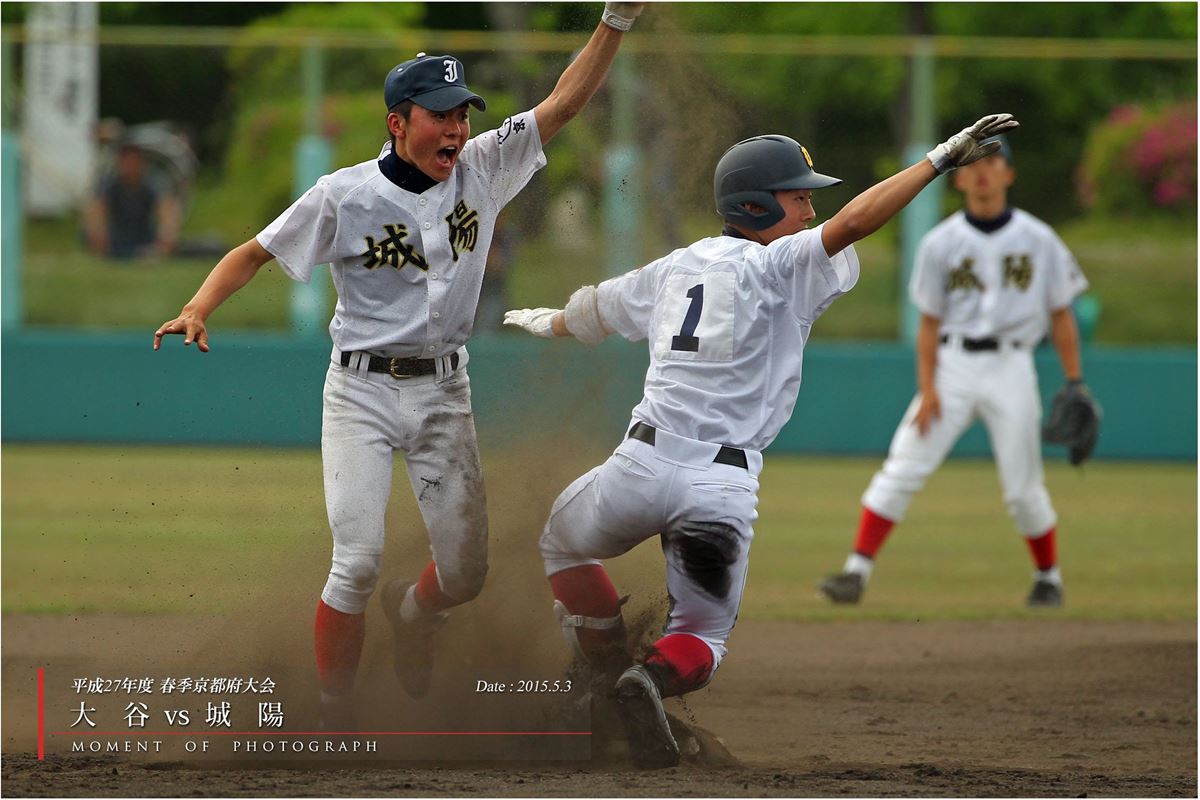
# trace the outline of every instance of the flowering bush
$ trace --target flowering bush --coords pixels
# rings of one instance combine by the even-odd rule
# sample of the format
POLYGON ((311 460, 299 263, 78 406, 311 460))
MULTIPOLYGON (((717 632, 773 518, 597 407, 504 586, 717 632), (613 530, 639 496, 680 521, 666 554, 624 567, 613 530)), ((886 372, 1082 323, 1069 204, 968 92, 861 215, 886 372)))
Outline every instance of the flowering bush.
POLYGON ((1197 107, 1195 101, 1154 109, 1132 106, 1121 106, 1114 109, 1105 121, 1094 128, 1088 138, 1079 172, 1078 187, 1083 206, 1099 213, 1130 216, 1166 211, 1187 215, 1195 214, 1197 206, 1197 107))

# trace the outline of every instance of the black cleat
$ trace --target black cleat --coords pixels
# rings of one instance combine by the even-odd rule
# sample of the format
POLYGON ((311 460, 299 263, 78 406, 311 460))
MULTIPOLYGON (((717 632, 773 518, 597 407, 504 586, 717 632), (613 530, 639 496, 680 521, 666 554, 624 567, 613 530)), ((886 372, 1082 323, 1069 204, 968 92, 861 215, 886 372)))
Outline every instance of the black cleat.
POLYGON ((1046 580, 1036 580, 1025 602, 1028 608, 1056 608, 1063 606, 1063 594, 1061 585, 1046 580))
POLYGON ((862 574, 846 572, 826 577, 818 585, 819 593, 835 604, 857 604, 861 598, 866 585, 862 574))
POLYGON ((445 622, 447 616, 444 612, 427 615, 424 619, 406 623, 401 614, 401 605, 412 582, 395 579, 385 585, 381 597, 385 613, 393 629, 394 637, 394 672, 410 697, 419 698, 427 695, 431 682, 433 663, 433 637, 445 622))
POLYGON ((663 708, 660 689, 648 671, 642 665, 636 665, 626 670, 616 682, 614 693, 619 715, 626 732, 631 760, 636 767, 643 769, 656 769, 677 766, 680 759, 680 751, 663 708))

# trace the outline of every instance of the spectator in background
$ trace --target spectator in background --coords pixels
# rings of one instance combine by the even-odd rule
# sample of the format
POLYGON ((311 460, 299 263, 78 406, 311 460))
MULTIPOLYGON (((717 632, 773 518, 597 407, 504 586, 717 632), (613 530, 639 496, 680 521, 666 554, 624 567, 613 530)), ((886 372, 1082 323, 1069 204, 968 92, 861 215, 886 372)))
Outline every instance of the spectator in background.
POLYGON ((169 256, 176 250, 182 213, 178 200, 154 179, 148 170, 146 154, 136 144, 126 141, 119 146, 114 170, 100 181, 86 209, 85 228, 89 249, 98 256, 117 259, 169 256))

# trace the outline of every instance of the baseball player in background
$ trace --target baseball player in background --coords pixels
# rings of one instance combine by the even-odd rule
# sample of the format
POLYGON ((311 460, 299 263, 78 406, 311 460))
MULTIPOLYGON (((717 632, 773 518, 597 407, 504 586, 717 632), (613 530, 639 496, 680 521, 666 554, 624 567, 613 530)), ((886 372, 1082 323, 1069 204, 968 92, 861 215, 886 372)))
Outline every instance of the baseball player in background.
POLYGON ((1082 384, 1079 338, 1070 303, 1089 285, 1066 246, 1047 224, 1008 204, 1007 193, 1015 178, 1009 143, 998 136, 999 151, 954 173, 954 187, 964 195, 965 207, 934 227, 920 242, 909 294, 921 313, 916 348, 918 391, 900 422, 883 465, 865 490, 855 546, 841 573, 820 581, 818 590, 835 603, 858 603, 872 571, 875 559, 888 534, 903 517, 911 501, 976 417, 981 417, 989 433, 1007 508, 1031 550, 1037 573, 1026 603, 1031 607, 1060 606, 1064 599, 1056 552, 1056 515, 1044 484, 1039 425, 1042 412, 1033 352, 1048 330, 1069 384, 1082 384))
POLYGON ((721 235, 701 240, 627 274, 574 292, 564 309, 526 309, 509 312, 505 321, 542 337, 572 336, 592 344, 615 332, 630 340, 648 339, 651 358, 643 398, 634 410, 626 438, 605 463, 574 481, 555 501, 539 543, 560 623, 574 654, 601 676, 609 676, 635 764, 648 768, 677 764, 680 752, 663 710, 662 698, 694 691, 709 682, 726 652, 725 643, 736 619, 746 576, 762 454, 792 413, 800 386, 803 350, 815 320, 858 280, 859 264, 852 244, 880 228, 941 173, 976 160, 990 151, 978 143, 987 136, 1018 126, 1009 114, 988 116, 938 146, 927 158, 861 193, 829 220, 813 229, 813 191, 841 181, 815 172, 808 150, 786 136, 761 136, 735 144, 719 159, 714 180, 716 207, 726 223, 721 235), (670 606, 665 632, 637 664, 632 662, 617 591, 599 560, 616 557, 656 534, 662 538, 670 606))
POLYGON ((408 694, 425 695, 431 682, 434 634, 450 609, 478 596, 487 572, 487 513, 471 404, 467 349, 497 214, 546 162, 543 147, 582 109, 601 84, 642 3, 608 3, 589 42, 562 75, 550 95, 535 108, 506 119, 498 129, 470 138, 470 108, 485 109, 484 99, 467 87, 462 63, 456 57, 420 55, 390 70, 383 85, 390 139, 377 157, 325 176, 257 236, 225 255, 178 317, 163 324, 154 335, 156 351, 164 335, 179 334, 208 352, 207 317, 273 258, 291 279, 308 282, 316 265, 329 262, 338 299, 329 330, 334 344, 323 393, 322 450, 325 495, 333 542, 332 565, 315 614, 315 645, 325 730, 344 730, 353 727, 350 698, 364 637, 366 607, 378 581, 385 537, 384 525, 395 451, 403 452, 433 555, 416 581, 391 580, 380 594, 395 634, 394 669, 408 694))

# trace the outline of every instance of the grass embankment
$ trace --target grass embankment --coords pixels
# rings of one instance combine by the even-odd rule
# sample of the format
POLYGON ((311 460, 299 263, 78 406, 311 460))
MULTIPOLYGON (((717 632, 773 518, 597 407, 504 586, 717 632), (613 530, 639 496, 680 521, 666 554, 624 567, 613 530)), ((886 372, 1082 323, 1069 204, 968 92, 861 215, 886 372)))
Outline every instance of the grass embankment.
MULTIPOLYGON (((1091 281, 1091 292, 1102 306, 1094 341, 1122 345, 1195 344, 1197 327, 1196 284, 1197 242, 1195 224, 1165 220, 1135 223, 1079 221, 1058 229, 1091 281)), ((106 262, 87 255, 75 240, 62 241, 62 223, 37 223, 27 226, 25 286, 26 322, 38 326, 134 329, 148 331, 175 314, 194 293, 217 259, 174 259, 163 262, 106 262)), ((832 306, 816 326, 816 342, 840 338, 891 339, 896 336, 901 288, 894 222, 883 231, 857 245, 863 274, 855 289, 832 306)), ((603 242, 557 235, 549 229, 545 236, 519 243, 509 277, 509 298, 514 307, 560 306, 577 285, 604 279, 605 253, 603 242)), ((290 282, 273 263, 251 285, 227 302, 212 319, 212 325, 221 330, 261 329, 284 330, 288 325, 290 282)), ((704 218, 685 226, 688 237, 710 235, 717 230, 714 219, 704 218)), ((678 244, 647 240, 643 251, 648 259, 664 253, 678 244)), ((329 286, 329 314, 335 299, 329 286)))

